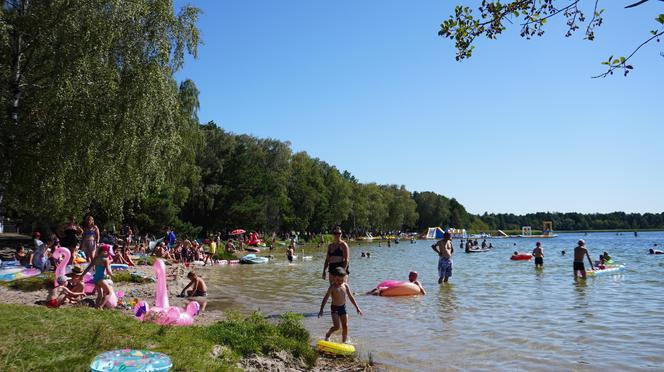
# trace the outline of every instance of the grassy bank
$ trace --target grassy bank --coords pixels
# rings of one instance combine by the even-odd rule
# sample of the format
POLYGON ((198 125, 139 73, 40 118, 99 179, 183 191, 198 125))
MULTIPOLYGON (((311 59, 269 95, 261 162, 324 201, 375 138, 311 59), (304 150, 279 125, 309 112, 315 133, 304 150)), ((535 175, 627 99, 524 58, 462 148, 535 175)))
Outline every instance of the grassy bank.
POLYGON ((229 316, 227 320, 208 326, 176 327, 164 327, 149 323, 141 323, 117 312, 96 310, 87 308, 69 308, 51 309, 40 307, 0 304, 0 319, 4 319, 0 331, 0 370, 48 370, 87 371, 93 358, 104 351, 123 348, 146 349, 162 352, 170 356, 174 364, 174 370, 191 371, 216 370, 237 370, 236 364, 241 357, 256 353, 266 353, 283 350, 303 359, 309 367, 314 365, 317 355, 309 343, 309 335, 296 315, 287 314, 276 324, 272 324, 258 314, 249 317, 229 316))

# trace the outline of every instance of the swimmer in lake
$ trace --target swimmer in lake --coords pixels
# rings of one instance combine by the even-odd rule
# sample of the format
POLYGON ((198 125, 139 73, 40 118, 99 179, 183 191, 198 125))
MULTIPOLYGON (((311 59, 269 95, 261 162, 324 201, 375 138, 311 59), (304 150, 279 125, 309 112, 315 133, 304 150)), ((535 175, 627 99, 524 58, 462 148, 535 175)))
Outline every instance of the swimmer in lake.
MULTIPOLYGON (((408 278, 410 283, 417 285, 422 295, 426 295, 426 292, 420 282, 417 280, 418 274, 416 271, 411 271, 408 278)), ((377 287, 366 293, 366 295, 375 295, 380 296, 382 291, 388 287, 377 287)))

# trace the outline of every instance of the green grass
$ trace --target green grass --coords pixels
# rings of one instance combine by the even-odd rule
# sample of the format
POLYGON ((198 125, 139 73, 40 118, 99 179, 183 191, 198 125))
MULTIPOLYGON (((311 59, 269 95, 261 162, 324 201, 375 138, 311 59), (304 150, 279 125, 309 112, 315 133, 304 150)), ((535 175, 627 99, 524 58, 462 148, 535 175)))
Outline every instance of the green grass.
POLYGON ((38 276, 27 278, 1 283, 5 286, 15 290, 25 291, 29 292, 36 291, 42 289, 47 289, 52 287, 54 280, 54 274, 50 272, 38 276))
POLYGON ((86 308, 65 308, 55 309, 18 305, 0 304, 0 319, 4 319, 0 331, 0 370, 5 371, 17 370, 86 371, 95 356, 105 351, 122 348, 146 349, 162 352, 170 356, 174 364, 174 371, 196 371, 213 370, 217 371, 236 370, 235 364, 243 356, 256 353, 284 350, 301 357, 312 367, 318 356, 309 344, 309 335, 296 315, 286 314, 278 324, 272 324, 258 314, 245 318, 233 314, 226 320, 209 326, 165 327, 149 323, 141 323, 115 311, 103 311, 86 308), (215 358, 211 353, 215 345, 226 346, 227 350, 215 358))
POLYGON ((218 251, 213 255, 213 259, 220 260, 234 260, 238 258, 232 253, 226 251, 222 249, 222 251, 218 251))
POLYGON ((147 255, 140 258, 134 259, 133 262, 137 265, 145 265, 152 266, 154 263, 156 259, 156 257, 147 255))

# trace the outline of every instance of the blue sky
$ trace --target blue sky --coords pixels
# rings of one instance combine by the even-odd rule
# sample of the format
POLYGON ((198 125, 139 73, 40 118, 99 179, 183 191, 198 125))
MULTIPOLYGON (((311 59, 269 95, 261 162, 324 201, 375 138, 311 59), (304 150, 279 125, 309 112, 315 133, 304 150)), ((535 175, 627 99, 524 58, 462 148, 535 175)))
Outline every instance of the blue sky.
MULTIPOLYGON (((627 77, 589 78, 603 71, 600 62, 610 55, 626 55, 648 37, 648 31, 656 27, 655 16, 664 10, 660 3, 647 4, 632 10, 621 9, 625 1, 604 0, 599 3, 605 7, 604 25, 597 30, 595 42, 584 41, 581 33, 564 39, 563 18, 550 19, 544 38, 520 39, 518 27, 509 28, 498 40, 480 40, 470 61, 456 62, 453 42, 437 36, 440 22, 451 14, 457 2, 476 6, 480 1, 300 1, 211 0, 188 2, 204 10, 199 23, 204 43, 200 48, 198 60, 189 59, 177 78, 193 78, 201 93, 200 121, 212 120, 228 131, 291 141, 294 151, 304 151, 353 174, 362 182, 404 184, 409 190, 434 191, 457 199, 472 213, 556 211, 599 212, 664 212, 662 165, 664 161, 664 118, 661 95, 664 84, 664 44, 651 43, 633 58, 634 72, 627 77)), ((591 1, 582 1, 589 13, 591 1)))

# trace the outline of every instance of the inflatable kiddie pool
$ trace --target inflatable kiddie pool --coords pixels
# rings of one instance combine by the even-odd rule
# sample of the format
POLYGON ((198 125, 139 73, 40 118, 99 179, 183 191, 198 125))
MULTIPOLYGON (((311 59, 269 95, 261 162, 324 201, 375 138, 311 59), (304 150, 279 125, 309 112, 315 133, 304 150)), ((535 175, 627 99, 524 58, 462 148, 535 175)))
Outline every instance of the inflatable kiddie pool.
POLYGON ((167 371, 172 368, 173 364, 169 356, 163 353, 144 350, 124 349, 119 349, 106 352, 99 355, 94 359, 90 366, 91 372, 101 372, 120 371, 127 372, 150 371, 156 372, 167 371))
POLYGON ((379 295, 388 297, 393 296, 412 296, 421 294, 420 289, 416 284, 406 281, 400 281, 388 280, 380 283, 377 287, 380 291, 379 290, 379 295))
POLYGON ((10 282, 18 279, 22 279, 36 276, 42 273, 38 268, 10 268, 8 269, 4 269, 0 270, 0 282, 10 282))

